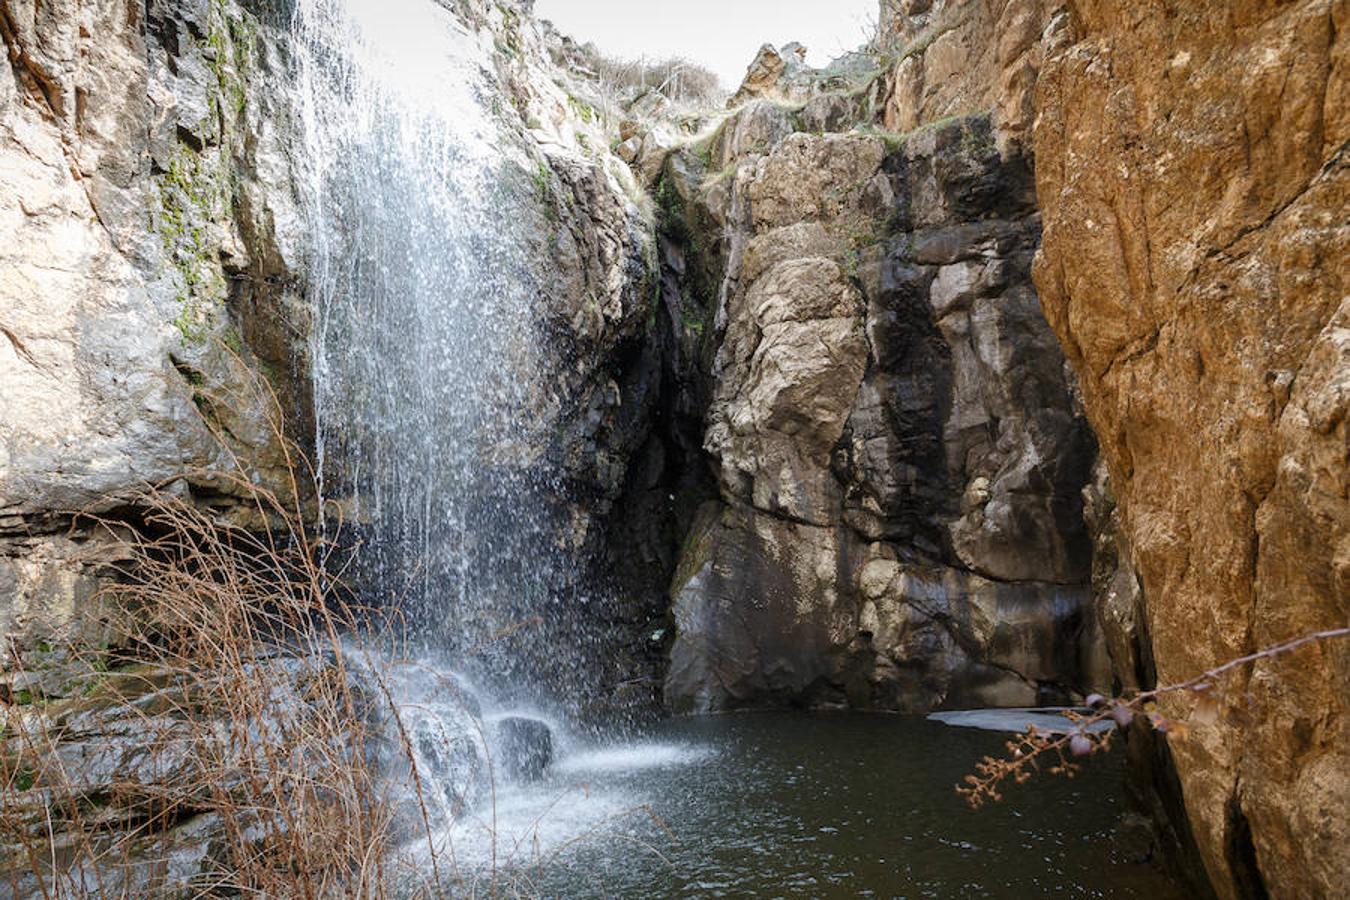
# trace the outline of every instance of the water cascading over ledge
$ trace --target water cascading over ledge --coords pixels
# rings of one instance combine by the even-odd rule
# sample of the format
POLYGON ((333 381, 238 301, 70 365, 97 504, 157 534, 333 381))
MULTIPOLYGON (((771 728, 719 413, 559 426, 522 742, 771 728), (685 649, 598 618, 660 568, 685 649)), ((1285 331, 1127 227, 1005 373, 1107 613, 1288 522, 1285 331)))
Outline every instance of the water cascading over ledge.
POLYGON ((539 28, 503 5, 467 4, 451 12, 430 0, 301 0, 293 20, 305 200, 311 234, 310 297, 315 313, 312 347, 318 465, 326 506, 325 527, 360 544, 348 579, 373 603, 398 606, 422 647, 475 670, 492 692, 547 703, 585 691, 604 693, 631 676, 632 665, 610 647, 634 630, 630 623, 613 630, 604 590, 587 581, 608 506, 622 489, 625 465, 643 424, 624 407, 640 368, 651 230, 620 182, 633 177, 609 154, 583 152, 588 143, 573 132, 575 115, 542 51, 539 28))
POLYGON ((485 102, 484 68, 490 64, 476 40, 439 6, 422 0, 301 0, 296 23, 312 242, 313 351, 319 474, 326 499, 337 500, 348 527, 361 540, 353 580, 372 599, 401 606, 424 644, 451 651, 479 644, 546 588, 541 474, 524 445, 529 383, 539 366, 529 287, 515 226, 518 202, 501 170, 515 163, 485 102))

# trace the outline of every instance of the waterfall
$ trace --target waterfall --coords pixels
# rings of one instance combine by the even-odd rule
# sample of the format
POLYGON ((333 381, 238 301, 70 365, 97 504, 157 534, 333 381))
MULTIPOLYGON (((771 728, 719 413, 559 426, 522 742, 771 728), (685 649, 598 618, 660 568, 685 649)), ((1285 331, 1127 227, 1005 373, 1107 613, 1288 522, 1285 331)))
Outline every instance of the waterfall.
POLYGON ((315 316, 312 349, 319 477, 328 507, 327 528, 340 508, 345 533, 361 540, 349 578, 377 602, 399 604, 424 647, 453 653, 482 644, 548 593, 546 475, 528 451, 529 405, 540 363, 531 306, 534 296, 520 237, 521 175, 529 164, 505 139, 500 110, 494 111, 486 79, 492 51, 431 0, 298 0, 293 25, 312 255, 310 292, 315 316))

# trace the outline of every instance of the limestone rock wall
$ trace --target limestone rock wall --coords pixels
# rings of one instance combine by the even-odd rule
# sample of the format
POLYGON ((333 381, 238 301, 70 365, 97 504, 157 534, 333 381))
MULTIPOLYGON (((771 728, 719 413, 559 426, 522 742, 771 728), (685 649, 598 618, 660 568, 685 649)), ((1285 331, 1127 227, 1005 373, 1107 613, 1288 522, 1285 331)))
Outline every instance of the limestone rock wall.
MULTIPOLYGON (((1350 620, 1347 560, 1350 556, 1346 415, 1350 308, 1347 304, 1350 107, 1346 3, 1321 0, 1281 3, 1104 3, 1069 2, 1063 28, 1048 38, 1038 92, 1035 149, 1045 236, 1035 278, 1049 319, 1081 381, 1084 400, 1120 503, 1120 518, 1144 592, 1147 628, 1160 682, 1179 681, 1247 651, 1350 620)), ((1169 740, 1190 818, 1209 874, 1223 897, 1328 897, 1341 895, 1349 862, 1345 810, 1350 807, 1350 746, 1346 709, 1350 648, 1341 640, 1262 662, 1225 683, 1218 715, 1197 714, 1194 697, 1172 697, 1164 712, 1192 722, 1188 738, 1169 740)))
POLYGON ((675 628, 665 699, 677 711, 710 711, 768 704, 923 710, 946 705, 1029 705, 1108 683, 1110 676, 1090 601, 1090 557, 1080 495, 1095 451, 1085 423, 1075 411, 1066 370, 1030 285, 1030 266, 1039 236, 1030 169, 1022 156, 999 154, 989 115, 969 117, 885 141, 842 114, 838 130, 808 133, 800 118, 840 99, 823 95, 798 107, 760 100, 737 111, 706 144, 668 158, 662 185, 666 240, 682 235, 688 247, 663 297, 688 349, 681 358, 708 369, 701 445, 712 467, 716 493, 694 517, 671 587, 675 628))
MULTIPOLYGON (((0 4, 6 64, 0 72, 0 636, 27 647, 79 621, 119 553, 116 529, 70 529, 76 512, 96 512, 135 524, 135 494, 151 485, 171 485, 226 515, 247 516, 230 481, 240 476, 266 484, 281 484, 283 460, 273 427, 280 424, 304 450, 312 447, 309 347, 311 311, 305 295, 310 242, 304 212, 307 173, 289 49, 291 8, 266 0, 160 0, 147 4, 71 2, 0 4)), ((528 441, 484 465, 532 466, 547 474, 559 507, 551 542, 571 582, 557 585, 560 597, 603 591, 597 567, 611 510, 626 484, 629 461, 646 432, 650 401, 645 345, 655 268, 650 206, 630 169, 608 150, 616 123, 597 116, 591 84, 554 65, 551 55, 561 39, 519 3, 462 0, 443 4, 484 47, 492 65, 485 104, 502 134, 501 188, 519 199, 529 244, 521 277, 534 292, 534 315, 521 323, 522 337, 544 345, 547 370, 519 374, 530 387, 528 441)), ((632 636, 647 626, 651 611, 594 603, 591 617, 564 617, 578 629, 614 627, 604 647, 644 645, 632 636)), ((606 649, 592 681, 604 695, 654 661, 606 649)))
POLYGON ((25 637, 33 630, 67 622, 93 591, 110 547, 106 537, 68 528, 71 512, 113 510, 146 485, 175 480, 228 508, 236 453, 259 480, 277 477, 280 455, 271 424, 268 382, 291 414, 306 406, 304 381, 295 377, 294 347, 305 328, 295 289, 298 229, 287 161, 276 124, 283 121, 275 33, 263 14, 226 0, 197 3, 0 3, 6 62, 0 78, 0 504, 0 635, 25 637))

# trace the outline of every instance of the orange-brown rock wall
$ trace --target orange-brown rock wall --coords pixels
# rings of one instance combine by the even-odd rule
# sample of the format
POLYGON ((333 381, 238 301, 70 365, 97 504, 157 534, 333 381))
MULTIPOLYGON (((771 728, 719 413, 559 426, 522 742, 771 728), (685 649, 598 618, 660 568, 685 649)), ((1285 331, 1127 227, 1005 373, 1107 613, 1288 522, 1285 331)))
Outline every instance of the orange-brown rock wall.
MULTIPOLYGON (((1046 314, 1080 378, 1085 405, 1106 459, 1144 592, 1159 682, 1175 682, 1254 649, 1350 621, 1350 516, 1346 413, 1350 400, 1350 189, 1350 37, 1350 5, 1342 0, 1234 3, 1076 0, 1059 28, 1047 30, 1036 98, 1036 173, 1045 231, 1035 279, 1046 314)), ((1346 698, 1350 691, 1350 642, 1336 640, 1260 663, 1225 683, 1221 712, 1211 722, 1189 697, 1168 700, 1164 712, 1190 721, 1190 736, 1169 738, 1195 834, 1210 875, 1222 896, 1339 897, 1349 865, 1350 753, 1346 698)))

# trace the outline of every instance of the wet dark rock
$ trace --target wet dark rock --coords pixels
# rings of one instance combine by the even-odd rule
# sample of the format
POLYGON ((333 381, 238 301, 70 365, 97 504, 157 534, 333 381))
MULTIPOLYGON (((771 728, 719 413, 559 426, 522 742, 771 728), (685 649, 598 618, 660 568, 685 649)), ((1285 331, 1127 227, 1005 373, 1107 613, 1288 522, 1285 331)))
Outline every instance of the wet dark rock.
POLYGON ((507 779, 515 781, 534 781, 542 777, 552 763, 554 756, 554 744, 551 730, 546 723, 538 719, 522 717, 506 717, 497 720, 491 724, 492 746, 495 753, 494 761, 498 769, 507 779))
MULTIPOLYGON (((712 382, 702 445, 718 476, 717 494, 686 532, 671 589, 676 630, 664 696, 672 709, 691 713, 769 704, 923 710, 937 707, 1030 705, 1064 700, 1110 683, 1089 584, 1091 551, 1081 498, 1096 446, 1075 404, 1064 361, 1031 287, 1030 265, 1040 235, 1028 162, 1017 153, 999 154, 987 115, 926 128, 894 149, 861 134, 795 134, 725 154, 739 163, 734 175, 683 187, 687 244, 714 245, 699 215, 725 224, 723 280, 703 359, 712 382)), ((758 123, 765 114, 753 103, 737 115, 758 123)), ((733 116, 723 135, 746 132, 733 116)))
POLYGON ((1158 853, 1155 833, 1152 823, 1145 817, 1135 814, 1128 814, 1122 818, 1113 831, 1111 837, 1112 853, 1116 858, 1129 863, 1141 864, 1149 862, 1158 853))

